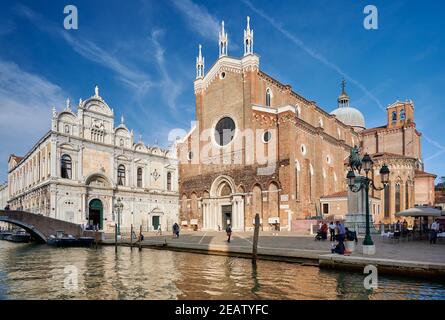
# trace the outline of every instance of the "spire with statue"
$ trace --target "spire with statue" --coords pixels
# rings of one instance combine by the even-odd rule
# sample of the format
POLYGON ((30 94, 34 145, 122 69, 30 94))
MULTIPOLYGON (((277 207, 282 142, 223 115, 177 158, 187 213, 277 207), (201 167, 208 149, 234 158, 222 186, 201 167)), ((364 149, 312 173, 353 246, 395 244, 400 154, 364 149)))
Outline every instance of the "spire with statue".
POLYGON ((250 29, 250 18, 251 17, 247 16, 247 27, 244 31, 244 56, 251 54, 253 54, 253 47, 254 35, 254 31, 250 29))
POLYGON ((228 35, 226 31, 225 33, 225 28, 224 21, 222 21, 221 28, 221 30, 219 34, 219 57, 227 56, 228 54, 228 35))
POLYGON ((198 56, 196 60, 196 78, 203 78, 204 76, 204 63, 205 61, 202 55, 202 46, 200 43, 199 47, 199 51, 198 56))

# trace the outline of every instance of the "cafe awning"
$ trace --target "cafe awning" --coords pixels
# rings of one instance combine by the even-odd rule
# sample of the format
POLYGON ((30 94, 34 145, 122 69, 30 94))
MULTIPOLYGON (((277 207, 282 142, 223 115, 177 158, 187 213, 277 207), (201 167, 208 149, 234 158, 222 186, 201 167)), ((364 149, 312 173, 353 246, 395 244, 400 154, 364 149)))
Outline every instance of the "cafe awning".
POLYGON ((440 217, 442 216, 442 212, 441 210, 430 207, 414 207, 416 208, 412 208, 396 213, 395 216, 398 217, 427 217, 425 216, 432 217, 440 217))

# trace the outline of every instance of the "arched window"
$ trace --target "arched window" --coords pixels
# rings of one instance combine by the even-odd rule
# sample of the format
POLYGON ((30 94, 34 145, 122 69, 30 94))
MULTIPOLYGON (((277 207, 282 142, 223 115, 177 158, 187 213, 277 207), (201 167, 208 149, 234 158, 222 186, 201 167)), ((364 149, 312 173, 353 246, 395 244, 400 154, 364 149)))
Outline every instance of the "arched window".
POLYGON ((402 109, 400 112, 400 120, 403 121, 406 119, 406 113, 405 109, 402 109))
POLYGON ((215 128, 215 140, 219 146, 225 146, 230 143, 233 139, 235 134, 235 123, 232 118, 228 117, 225 117, 218 121, 218 122, 215 128))
POLYGON ((410 206, 409 201, 409 182, 407 181, 405 185, 405 209, 409 209, 410 206))
POLYGON ((124 147, 124 139, 121 138, 119 142, 120 146, 120 147, 124 147))
POLYGON ((68 155, 63 155, 61 159, 61 177, 65 179, 71 179, 72 177, 72 161, 70 156, 68 155))
POLYGON ((137 186, 138 188, 142 188, 142 178, 143 172, 142 168, 138 168, 137 171, 137 186))
POLYGON ((271 90, 268 88, 266 91, 266 106, 269 107, 271 106, 271 90))
POLYGON ((392 113, 392 121, 394 124, 397 120, 397 113, 398 112, 394 111, 392 113))
POLYGON ((125 180, 126 176, 125 167, 124 165, 120 165, 119 164, 117 173, 118 179, 118 185, 120 186, 124 186, 125 184, 125 180))
POLYGON ((397 183, 395 187, 395 209, 396 213, 400 212, 401 210, 401 187, 399 183, 397 183))
POLYGON ((171 191, 172 189, 172 176, 171 172, 168 172, 167 175, 167 191, 171 191))
POLYGON ((299 160, 296 160, 295 165, 295 199, 298 200, 299 200, 299 179, 300 165, 298 161, 299 160))
POLYGON ((67 134, 71 133, 70 132, 70 127, 67 123, 64 128, 64 132, 67 134))

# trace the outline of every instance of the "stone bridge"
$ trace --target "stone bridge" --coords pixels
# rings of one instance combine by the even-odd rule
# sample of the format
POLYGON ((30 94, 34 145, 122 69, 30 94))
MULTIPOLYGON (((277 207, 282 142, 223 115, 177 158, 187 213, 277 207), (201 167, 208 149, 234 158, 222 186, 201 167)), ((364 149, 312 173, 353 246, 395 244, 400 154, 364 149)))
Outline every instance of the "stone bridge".
POLYGON ((7 222, 22 228, 32 235, 35 240, 42 243, 46 243, 50 235, 55 235, 57 231, 62 231, 66 234, 70 234, 77 238, 80 237, 92 237, 99 241, 102 239, 100 233, 91 231, 84 231, 80 225, 48 217, 41 215, 23 211, 10 211, 0 210, 0 222, 7 222))

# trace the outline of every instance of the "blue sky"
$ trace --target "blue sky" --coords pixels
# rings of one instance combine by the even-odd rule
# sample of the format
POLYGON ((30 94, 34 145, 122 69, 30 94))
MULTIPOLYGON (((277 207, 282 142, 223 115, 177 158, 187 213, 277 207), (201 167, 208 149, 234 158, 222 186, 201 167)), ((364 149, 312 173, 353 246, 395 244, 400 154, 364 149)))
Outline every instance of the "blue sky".
POLYGON ((348 80, 347 90, 353 105, 365 113, 367 128, 385 124, 385 107, 396 100, 412 99, 415 103, 415 115, 418 128, 423 134, 423 153, 427 171, 445 176, 444 98, 445 70, 444 1, 399 1, 317 0, 311 1, 199 0, 140 0, 126 1, 96 0, 67 2, 50 0, 31 1, 1 0, 0 9, 0 181, 6 180, 7 158, 12 153, 23 155, 50 127, 51 106, 62 109, 68 96, 74 102, 92 96, 96 84, 100 86, 101 95, 115 111, 117 122, 123 112, 127 125, 149 145, 157 141, 165 147, 169 131, 175 128, 188 129, 194 117, 194 103, 193 84, 198 43, 202 44, 207 70, 216 59, 218 54, 217 35, 220 21, 224 18, 229 37, 229 55, 241 57, 243 31, 247 14, 251 17, 251 25, 255 32, 255 52, 261 56, 260 64, 263 70, 284 83, 292 84, 293 89, 328 111, 335 109, 342 77, 348 80), (63 10, 66 4, 76 4, 79 14, 79 30, 63 29, 63 10), (370 31, 363 28, 363 8, 370 3, 379 9, 379 29, 370 31))

